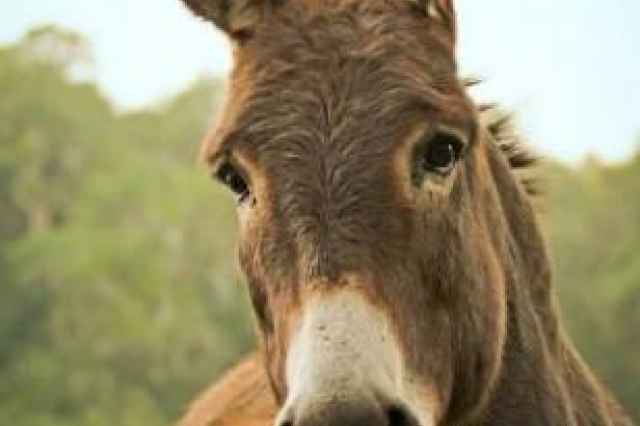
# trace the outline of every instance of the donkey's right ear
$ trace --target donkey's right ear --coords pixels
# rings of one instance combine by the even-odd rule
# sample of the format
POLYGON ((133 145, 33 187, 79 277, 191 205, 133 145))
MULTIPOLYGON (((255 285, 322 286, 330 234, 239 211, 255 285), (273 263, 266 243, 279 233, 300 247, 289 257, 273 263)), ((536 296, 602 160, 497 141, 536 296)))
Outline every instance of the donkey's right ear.
POLYGON ((245 38, 252 33, 252 30, 263 16, 265 4, 269 0, 182 0, 191 11, 196 15, 212 22, 219 28, 224 31, 234 39, 245 38))

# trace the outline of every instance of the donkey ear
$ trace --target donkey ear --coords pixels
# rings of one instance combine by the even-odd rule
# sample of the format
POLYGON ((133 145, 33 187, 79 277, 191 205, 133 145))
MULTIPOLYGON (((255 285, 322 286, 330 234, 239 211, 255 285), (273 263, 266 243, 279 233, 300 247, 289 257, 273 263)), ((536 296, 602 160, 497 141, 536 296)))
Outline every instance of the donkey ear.
POLYGON ((417 3, 420 8, 425 11, 429 19, 443 24, 447 26, 451 32, 454 43, 457 37, 457 22, 456 13, 454 5, 454 0, 412 0, 417 3))
POLYGON ((182 0, 191 11, 196 15, 212 22, 218 27, 229 34, 232 38, 240 38, 246 36, 258 22, 262 16, 266 0, 182 0))
POLYGON ((453 0, 426 0, 426 10, 429 17, 433 19, 438 20, 445 22, 453 20, 455 22, 455 9, 453 4, 453 0))

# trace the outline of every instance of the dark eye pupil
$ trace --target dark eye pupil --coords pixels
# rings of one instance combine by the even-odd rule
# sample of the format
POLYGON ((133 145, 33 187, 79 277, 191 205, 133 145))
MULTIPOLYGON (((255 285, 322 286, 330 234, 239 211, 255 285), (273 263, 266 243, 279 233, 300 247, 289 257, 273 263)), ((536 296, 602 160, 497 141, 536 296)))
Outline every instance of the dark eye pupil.
POLYGON ((425 154, 425 167, 430 170, 441 171, 447 171, 447 169, 451 168, 457 159, 457 153, 458 143, 454 136, 441 134, 440 135, 436 135, 432 141, 430 141, 429 146, 425 154))
POLYGON ((433 147, 429 152, 427 159, 429 165, 440 168, 442 167, 446 167, 452 162, 454 155, 454 150, 452 144, 448 144, 442 145, 440 144, 433 147))
POLYGON ((236 174, 233 174, 228 177, 227 182, 227 183, 232 190, 237 193, 244 193, 246 189, 246 185, 244 181, 240 176, 236 174))
POLYGON ((248 192, 248 186, 246 182, 240 174, 229 164, 224 164, 218 173, 219 180, 226 185, 236 194, 242 196, 246 195, 248 192))

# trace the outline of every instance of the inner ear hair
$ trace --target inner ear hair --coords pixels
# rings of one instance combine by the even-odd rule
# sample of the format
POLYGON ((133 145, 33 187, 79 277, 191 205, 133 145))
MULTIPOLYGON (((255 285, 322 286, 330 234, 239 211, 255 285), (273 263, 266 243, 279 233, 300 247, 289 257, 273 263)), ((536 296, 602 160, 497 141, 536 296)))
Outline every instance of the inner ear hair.
POLYGON ((425 3, 426 3, 425 7, 428 17, 432 19, 442 21, 446 20, 446 16, 443 12, 442 8, 440 4, 442 2, 435 0, 426 0, 425 3))
POLYGON ((264 13, 264 9, 269 0, 182 0, 185 4, 195 15, 214 23, 220 29, 224 31, 232 38, 241 38, 246 37, 259 22, 264 13))
POLYGON ((426 13, 427 17, 435 21, 445 23, 453 28, 455 23, 455 10, 453 0, 410 0, 426 13))
POLYGON ((423 12, 430 21, 443 25, 448 30, 454 49, 457 41, 457 18, 454 4, 454 0, 409 0, 423 12))

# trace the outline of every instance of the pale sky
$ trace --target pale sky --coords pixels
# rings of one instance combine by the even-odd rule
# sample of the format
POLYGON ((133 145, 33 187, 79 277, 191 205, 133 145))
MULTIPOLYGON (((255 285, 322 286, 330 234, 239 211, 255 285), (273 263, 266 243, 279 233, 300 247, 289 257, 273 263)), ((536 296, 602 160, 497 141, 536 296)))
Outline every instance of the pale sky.
MULTIPOLYGON (((517 112, 521 128, 540 152, 573 162, 578 161, 588 152, 607 160, 620 160, 640 146, 640 2, 636 0, 520 0, 457 0, 461 37, 460 62, 463 72, 483 76, 487 82, 477 92, 480 99, 499 102, 517 112)), ((57 23, 82 32, 89 37, 96 55, 97 79, 102 91, 121 108, 139 108, 166 98, 184 88, 200 75, 211 73, 223 75, 230 67, 228 47, 223 36, 210 26, 191 17, 177 0, 24 0, 3 5, 0 17, 0 43, 14 42, 35 24, 57 23)))

